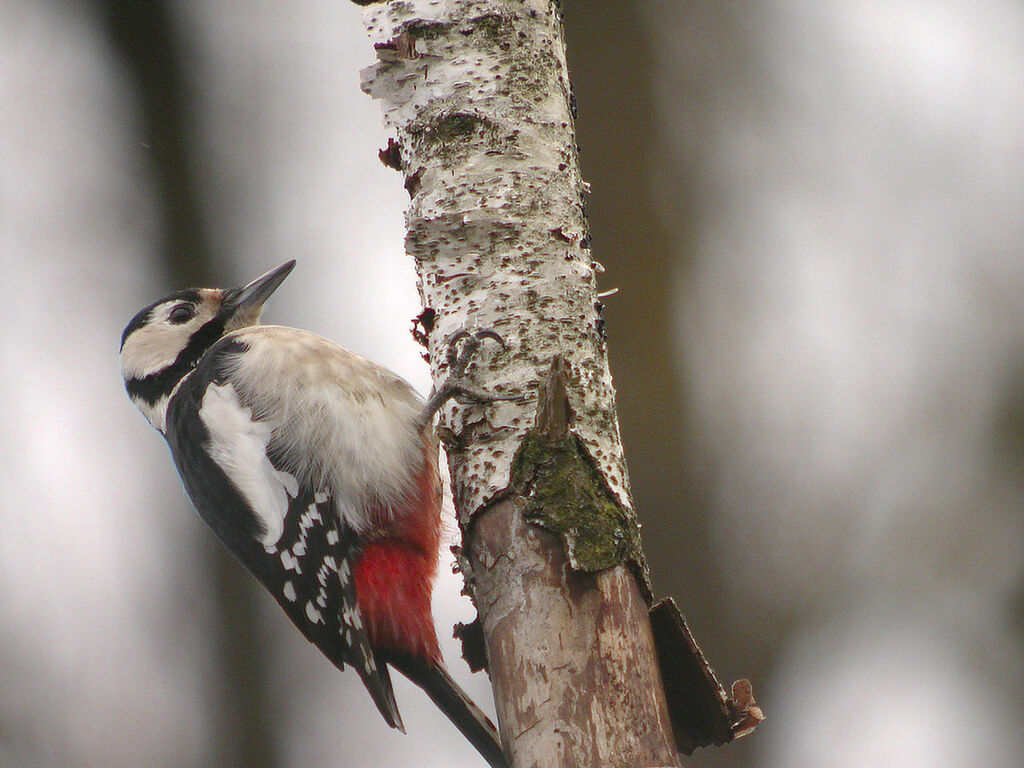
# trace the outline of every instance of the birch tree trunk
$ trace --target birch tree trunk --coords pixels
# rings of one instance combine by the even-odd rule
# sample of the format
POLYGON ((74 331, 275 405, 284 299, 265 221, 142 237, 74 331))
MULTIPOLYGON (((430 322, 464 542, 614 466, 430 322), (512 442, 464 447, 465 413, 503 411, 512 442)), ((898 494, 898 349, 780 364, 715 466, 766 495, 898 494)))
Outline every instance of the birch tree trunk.
POLYGON ((475 384, 489 393, 523 395, 519 400, 482 404, 450 402, 439 416, 439 432, 447 450, 463 542, 461 564, 480 616, 502 737, 515 766, 668 766, 678 762, 648 619, 649 593, 619 434, 596 285, 600 265, 591 258, 583 202, 586 187, 579 170, 559 7, 555 0, 394 0, 368 4, 363 18, 380 60, 363 72, 363 89, 381 102, 385 121, 397 138, 381 158, 403 172, 412 199, 407 215, 406 251, 415 259, 425 313, 420 317, 435 382, 446 379, 448 341, 461 329, 497 331, 506 344, 482 343, 470 373, 475 384))

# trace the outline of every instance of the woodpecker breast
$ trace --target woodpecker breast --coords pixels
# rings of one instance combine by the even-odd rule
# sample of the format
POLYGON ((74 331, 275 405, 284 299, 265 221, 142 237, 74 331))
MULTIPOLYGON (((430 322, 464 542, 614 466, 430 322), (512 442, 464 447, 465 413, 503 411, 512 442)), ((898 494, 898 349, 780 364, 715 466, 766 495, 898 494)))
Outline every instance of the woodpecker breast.
MULTIPOLYGON (((339 516, 359 535, 387 527, 390 518, 409 495, 424 463, 423 437, 417 420, 422 403, 410 384, 374 363, 312 333, 278 326, 255 326, 228 334, 210 350, 195 374, 197 387, 190 387, 198 401, 198 414, 210 437, 206 451, 245 496, 260 517, 268 538, 280 529, 290 485, 323 489, 335 499, 339 516)), ((173 405, 166 425, 169 433, 176 428, 173 405)))

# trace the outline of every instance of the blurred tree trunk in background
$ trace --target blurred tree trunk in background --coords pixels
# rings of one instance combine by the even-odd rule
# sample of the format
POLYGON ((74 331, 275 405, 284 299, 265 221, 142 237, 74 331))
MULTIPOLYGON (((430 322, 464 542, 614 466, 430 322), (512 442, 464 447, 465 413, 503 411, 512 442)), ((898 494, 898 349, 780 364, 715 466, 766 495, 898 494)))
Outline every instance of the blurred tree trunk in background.
MULTIPOLYGON (((134 90, 141 128, 148 151, 162 229, 156 259, 165 278, 164 286, 154 286, 154 295, 192 285, 216 285, 222 282, 225 267, 218 263, 210 245, 213 238, 204 220, 198 194, 201 185, 197 173, 199 149, 194 123, 195 103, 182 61, 182 51, 188 47, 174 18, 173 4, 159 0, 140 3, 106 0, 100 4, 102 26, 134 90)), ((266 660, 270 658, 259 612, 260 592, 255 582, 212 537, 195 525, 195 539, 184 542, 178 553, 183 577, 179 583, 188 593, 176 595, 173 604, 181 607, 185 622, 210 622, 195 634, 206 642, 182 654, 213 674, 202 676, 207 682, 206 705, 211 741, 207 763, 222 768, 274 768, 279 760, 266 660), (187 588, 197 586, 206 592, 195 595, 187 588), (202 650, 211 653, 210 658, 194 658, 202 650), (212 603, 212 610, 203 610, 202 602, 212 603)), ((168 514, 192 513, 184 495, 168 514)))
POLYGON ((705 516, 709 503, 693 436, 686 418, 686 397, 674 329, 677 286, 685 281, 688 268, 688 237, 697 219, 695 177, 674 170, 656 131, 653 85, 654 53, 634 0, 611 3, 587 4, 566 3, 564 8, 569 64, 578 106, 577 128, 584 176, 592 187, 586 206, 595 250, 606 269, 600 289, 619 291, 604 300, 612 370, 618 391, 620 428, 630 460, 631 477, 656 594, 686 595, 689 602, 682 606, 701 637, 719 621, 714 602, 716 567, 709 559, 705 516), (658 180, 666 176, 682 200, 684 215, 668 231, 654 199, 658 180))
MULTIPOLYGON (((702 182, 698 162, 681 168, 657 126, 656 51, 641 10, 645 0, 564 4, 569 66, 578 106, 577 129, 584 176, 591 186, 587 209, 595 253, 606 267, 601 290, 619 289, 604 301, 612 371, 618 394, 618 414, 655 594, 675 595, 700 642, 725 680, 739 673, 758 681, 762 669, 744 641, 732 642, 734 616, 723 602, 723 576, 713 554, 708 530, 713 506, 708 464, 699 451, 700 437, 693 432, 677 333, 681 287, 688 281, 697 246, 694 236, 702 211, 702 182), (659 195, 669 197, 678 216, 670 221, 656 202, 659 195)), ((725 748, 700 751, 701 764, 740 766, 750 759, 752 741, 742 740, 725 748)), ((672 98, 689 99, 686 108, 694 123, 707 125, 706 104, 699 89, 672 98)), ((720 19, 708 29, 729 36, 731 28, 720 19)), ((709 18, 729 16, 724 10, 704 8, 709 18)), ((678 30, 679 45, 685 45, 689 32, 678 30)), ((691 153, 699 158, 699 143, 691 153)))

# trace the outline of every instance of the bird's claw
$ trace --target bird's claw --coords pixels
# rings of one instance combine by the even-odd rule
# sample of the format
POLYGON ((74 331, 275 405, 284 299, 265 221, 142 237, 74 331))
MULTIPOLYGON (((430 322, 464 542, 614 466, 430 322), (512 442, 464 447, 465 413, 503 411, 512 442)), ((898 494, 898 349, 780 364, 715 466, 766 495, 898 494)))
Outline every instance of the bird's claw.
POLYGON ((488 329, 484 329, 471 332, 465 329, 461 329, 451 335, 447 341, 446 359, 449 366, 449 375, 462 376, 484 339, 491 339, 497 342, 502 349, 506 348, 505 340, 496 332, 488 329), (467 340, 462 345, 461 354, 459 350, 459 341, 467 340))
POLYGON ((462 329, 450 335, 447 341, 446 360, 448 364, 448 376, 442 386, 436 390, 424 407, 421 418, 424 423, 429 423, 435 413, 450 399, 454 399, 461 404, 475 403, 480 404, 498 401, 508 401, 521 399, 519 395, 500 395, 488 393, 474 386, 466 380, 465 373, 483 341, 489 339, 495 341, 504 349, 506 344, 503 338, 493 330, 485 329, 472 332, 462 329))

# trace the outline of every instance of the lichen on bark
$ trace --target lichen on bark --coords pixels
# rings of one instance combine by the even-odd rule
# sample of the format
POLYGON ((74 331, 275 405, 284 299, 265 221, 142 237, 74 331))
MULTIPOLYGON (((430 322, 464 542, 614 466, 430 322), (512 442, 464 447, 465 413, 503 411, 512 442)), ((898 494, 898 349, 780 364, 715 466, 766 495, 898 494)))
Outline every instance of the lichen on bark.
POLYGON ((524 439, 514 460, 512 470, 512 489, 526 501, 520 509, 526 520, 558 534, 565 541, 570 564, 577 571, 596 572, 640 556, 638 531, 631 515, 620 507, 607 489, 581 441, 571 433, 555 444, 534 433, 529 433, 524 439))
POLYGON ((608 487, 596 463, 584 444, 571 430, 573 413, 566 387, 571 377, 568 365, 561 355, 557 354, 541 384, 535 425, 520 444, 512 463, 511 491, 525 520, 557 534, 564 543, 570 566, 577 571, 593 573, 625 563, 634 571, 645 599, 651 601, 648 573, 640 541, 639 525, 635 512, 622 506, 608 487))

